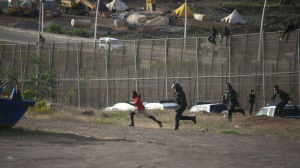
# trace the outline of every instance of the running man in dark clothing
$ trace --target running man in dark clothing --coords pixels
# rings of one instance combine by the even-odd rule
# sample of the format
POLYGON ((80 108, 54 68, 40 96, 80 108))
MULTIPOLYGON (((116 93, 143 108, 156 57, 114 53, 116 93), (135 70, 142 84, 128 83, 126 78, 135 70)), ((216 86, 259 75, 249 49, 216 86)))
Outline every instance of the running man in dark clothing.
POLYGON ((290 33, 294 30, 295 30, 295 27, 291 19, 290 22, 287 26, 285 30, 280 39, 281 41, 285 35, 287 35, 286 39, 286 43, 288 41, 290 33))
POLYGON ((155 117, 148 113, 143 104, 141 100, 141 96, 136 93, 138 92, 134 91, 132 93, 132 98, 134 99, 134 103, 126 102, 129 104, 133 106, 136 106, 136 109, 130 113, 131 123, 132 124, 128 125, 134 127, 134 115, 137 114, 143 114, 147 117, 151 119, 157 123, 160 127, 164 127, 162 126, 162 122, 156 119, 155 117))
POLYGON ((281 102, 280 102, 276 105, 275 112, 275 116, 276 116, 280 115, 279 116, 283 117, 285 116, 284 111, 283 109, 290 99, 289 94, 279 89, 279 86, 275 85, 277 86, 274 86, 273 90, 274 92, 272 98, 271 96, 271 100, 275 100, 275 99, 278 95, 281 100, 281 102))
POLYGON ((174 83, 171 87, 173 90, 174 88, 175 96, 175 103, 177 103, 178 107, 179 108, 175 109, 176 114, 175 119, 175 130, 178 130, 179 128, 179 120, 190 120, 194 122, 196 125, 196 116, 183 116, 182 114, 186 108, 187 107, 187 103, 185 94, 182 89, 182 88, 179 83, 174 83))
POLYGON ((238 102, 237 97, 237 92, 233 89, 231 84, 230 83, 226 83, 227 87, 227 91, 223 97, 223 104, 226 104, 228 107, 228 112, 227 117, 229 122, 233 121, 232 120, 232 113, 235 112, 239 112, 243 114, 245 117, 245 113, 243 109, 239 108, 240 109, 235 109, 235 106, 236 108, 238 102))
POLYGON ((256 96, 253 87, 250 92, 249 98, 250 108, 249 114, 252 114, 254 103, 255 105, 255 100, 256 96))

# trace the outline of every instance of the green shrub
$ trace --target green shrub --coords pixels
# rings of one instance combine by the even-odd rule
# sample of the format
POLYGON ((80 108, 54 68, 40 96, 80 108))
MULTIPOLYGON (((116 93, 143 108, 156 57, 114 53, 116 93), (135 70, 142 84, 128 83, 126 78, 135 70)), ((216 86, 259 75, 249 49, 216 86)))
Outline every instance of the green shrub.
POLYGON ((30 100, 34 100, 34 99, 36 96, 36 92, 34 91, 29 89, 29 90, 24 91, 24 93, 22 93, 23 100, 24 99, 30 100))
POLYGON ((58 24, 52 24, 48 26, 46 30, 46 32, 58 34, 61 34, 61 26, 58 24))
POLYGON ((71 30, 66 33, 67 35, 74 36, 85 37, 89 37, 89 35, 85 30, 81 29, 73 29, 75 30, 71 30))
POLYGON ((35 102, 35 106, 34 107, 30 107, 29 110, 31 112, 34 114, 38 115, 39 114, 50 114, 54 112, 49 108, 51 107, 48 107, 46 101, 42 100, 44 101, 39 101, 35 102))

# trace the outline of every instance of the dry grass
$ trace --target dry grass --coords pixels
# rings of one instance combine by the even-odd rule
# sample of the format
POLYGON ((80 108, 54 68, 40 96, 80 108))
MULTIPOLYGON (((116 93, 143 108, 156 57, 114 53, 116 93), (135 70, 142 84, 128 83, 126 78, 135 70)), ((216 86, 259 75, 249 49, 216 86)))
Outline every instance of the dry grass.
MULTIPOLYGON (((291 137, 300 137, 300 119, 289 119, 273 117, 255 116, 248 116, 244 117, 239 114, 233 114, 233 122, 228 122, 224 116, 219 114, 193 113, 186 111, 185 110, 184 115, 193 116, 194 114, 197 118, 197 125, 190 121, 180 121, 180 130, 189 131, 196 131, 207 132, 215 134, 236 134, 261 135, 291 137)), ((26 117, 45 119, 59 119, 77 121, 94 124, 110 124, 127 126, 130 122, 129 112, 123 111, 106 111, 93 109, 93 115, 85 115, 81 112, 87 111, 91 111, 91 109, 66 108, 53 111, 48 114, 40 114, 36 115, 31 112, 26 113, 26 117)), ((174 110, 151 110, 150 113, 163 122, 163 129, 174 129, 175 119, 175 114, 174 110)), ((136 127, 151 128, 159 128, 157 124, 151 120, 142 115, 135 115, 135 123, 136 127)))

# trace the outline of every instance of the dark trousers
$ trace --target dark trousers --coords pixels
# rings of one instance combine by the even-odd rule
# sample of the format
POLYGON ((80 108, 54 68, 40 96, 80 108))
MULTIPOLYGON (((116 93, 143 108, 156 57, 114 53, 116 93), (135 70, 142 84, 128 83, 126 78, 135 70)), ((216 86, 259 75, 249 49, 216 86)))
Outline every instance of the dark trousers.
POLYGON ((282 34, 281 38, 282 40, 284 36, 287 35, 286 40, 287 41, 288 41, 290 33, 290 31, 286 31, 282 34))
POLYGON ((250 109, 249 114, 252 114, 254 103, 250 103, 250 109))
POLYGON ((229 121, 233 120, 232 119, 232 113, 237 112, 239 112, 243 114, 244 115, 245 115, 244 110, 240 108, 236 109, 235 108, 236 104, 232 104, 230 103, 228 107, 228 116, 227 116, 229 121))
POLYGON ((183 111, 176 111, 177 115, 176 113, 175 120, 175 129, 178 129, 179 127, 179 121, 182 120, 193 120, 193 117, 191 116, 184 116, 182 115, 183 111))
POLYGON ((284 106, 288 103, 288 101, 282 100, 281 102, 276 105, 275 112, 275 116, 279 116, 284 117, 285 113, 284 115, 284 109, 283 111, 284 106))

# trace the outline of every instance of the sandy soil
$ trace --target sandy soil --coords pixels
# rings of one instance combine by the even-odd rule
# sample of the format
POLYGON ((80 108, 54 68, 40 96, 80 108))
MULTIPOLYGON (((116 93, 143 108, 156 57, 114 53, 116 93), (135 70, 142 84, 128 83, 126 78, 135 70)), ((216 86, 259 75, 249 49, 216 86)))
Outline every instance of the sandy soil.
POLYGON ((58 167, 159 167, 241 167, 290 167, 292 168, 299 167, 300 149, 300 141, 291 139, 260 136, 232 135, 214 135, 206 132, 181 130, 177 131, 169 129, 132 127, 112 125, 96 125, 64 120, 47 120, 23 118, 16 126, 28 130, 33 130, 37 129, 50 131, 43 134, 31 134, 29 131, 23 135, 0 135, 0 167, 22 167, 26 168, 41 167, 49 168, 58 167))

